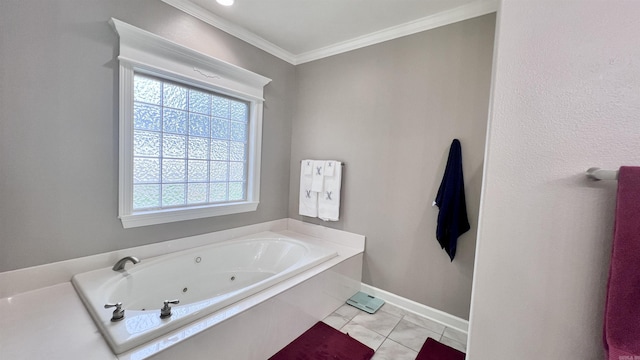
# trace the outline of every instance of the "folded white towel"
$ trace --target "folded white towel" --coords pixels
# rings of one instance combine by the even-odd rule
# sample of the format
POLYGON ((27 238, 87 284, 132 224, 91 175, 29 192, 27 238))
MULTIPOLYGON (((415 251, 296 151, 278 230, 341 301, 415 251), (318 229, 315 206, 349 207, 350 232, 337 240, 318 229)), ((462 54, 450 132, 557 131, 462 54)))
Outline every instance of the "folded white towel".
POLYGON ((324 187, 324 165, 325 161, 321 161, 315 160, 317 161, 313 161, 313 172, 312 179, 311 190, 319 193, 323 191, 324 187))
POLYGON ((334 170, 337 162, 335 161, 325 161, 324 166, 324 175, 325 177, 334 175, 334 170))
POLYGON ((312 173, 310 170, 307 175, 307 168, 312 170, 313 160, 303 160, 301 167, 300 185, 299 204, 299 214, 305 216, 314 217, 318 217, 318 193, 311 190, 311 187, 313 179, 312 173))
POLYGON ((303 171, 304 175, 310 175, 310 177, 313 173, 313 160, 303 160, 302 163, 303 171))
POLYGON ((325 221, 338 221, 339 219, 340 198, 342 167, 340 162, 336 161, 331 161, 333 169, 333 175, 330 176, 325 173, 324 180, 324 191, 318 195, 318 217, 325 221))

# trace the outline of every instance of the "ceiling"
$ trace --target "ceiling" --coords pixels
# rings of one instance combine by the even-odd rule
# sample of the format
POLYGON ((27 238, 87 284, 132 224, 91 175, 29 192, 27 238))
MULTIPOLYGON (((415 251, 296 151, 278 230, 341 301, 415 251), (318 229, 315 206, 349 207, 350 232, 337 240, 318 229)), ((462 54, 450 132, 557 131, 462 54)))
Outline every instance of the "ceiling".
POLYGON ((161 0, 293 64, 306 62, 444 25, 493 12, 497 10, 497 0, 235 0, 235 4, 229 7, 221 6, 214 0, 161 0))

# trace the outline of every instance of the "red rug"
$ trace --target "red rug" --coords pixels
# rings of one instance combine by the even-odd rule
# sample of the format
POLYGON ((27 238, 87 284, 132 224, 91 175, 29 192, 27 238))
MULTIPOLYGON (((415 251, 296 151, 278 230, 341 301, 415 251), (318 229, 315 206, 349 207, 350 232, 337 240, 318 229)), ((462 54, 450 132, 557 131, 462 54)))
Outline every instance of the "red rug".
POLYGON ((322 322, 318 322, 312 327, 273 356, 268 360, 370 360, 375 351, 360 342, 322 322))
POLYGON ((427 338, 426 342, 425 342, 417 356, 415 360, 464 360, 466 354, 439 342, 431 338, 427 338))

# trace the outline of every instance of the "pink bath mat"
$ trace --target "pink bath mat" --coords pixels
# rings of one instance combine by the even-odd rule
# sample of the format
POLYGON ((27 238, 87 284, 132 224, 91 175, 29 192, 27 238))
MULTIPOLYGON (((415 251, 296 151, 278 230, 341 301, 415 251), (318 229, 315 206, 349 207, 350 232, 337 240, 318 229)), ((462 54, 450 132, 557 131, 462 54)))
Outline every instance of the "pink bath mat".
POLYGON ((318 322, 312 327, 281 350, 268 360, 370 360, 375 351, 360 342, 322 322, 318 322))
POLYGON ((415 360, 465 360, 465 353, 450 347, 435 340, 428 337, 415 360))

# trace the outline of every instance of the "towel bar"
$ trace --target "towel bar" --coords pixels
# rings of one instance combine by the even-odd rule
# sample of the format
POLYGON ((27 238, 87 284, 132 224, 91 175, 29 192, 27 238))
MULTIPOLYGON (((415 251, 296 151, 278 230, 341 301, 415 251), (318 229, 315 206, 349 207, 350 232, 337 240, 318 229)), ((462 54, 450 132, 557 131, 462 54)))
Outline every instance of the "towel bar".
POLYGON ((604 170, 596 167, 592 167, 587 170, 586 175, 589 178, 595 181, 604 180, 617 180, 618 178, 618 170, 604 170))
MULTIPOLYGON (((341 166, 344 167, 345 165, 345 163, 343 162, 341 162, 341 166)), ((303 160, 300 160, 300 162, 301 164, 303 160)))

